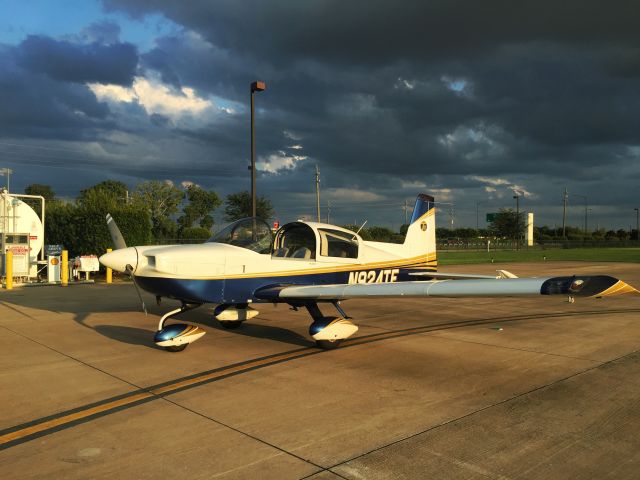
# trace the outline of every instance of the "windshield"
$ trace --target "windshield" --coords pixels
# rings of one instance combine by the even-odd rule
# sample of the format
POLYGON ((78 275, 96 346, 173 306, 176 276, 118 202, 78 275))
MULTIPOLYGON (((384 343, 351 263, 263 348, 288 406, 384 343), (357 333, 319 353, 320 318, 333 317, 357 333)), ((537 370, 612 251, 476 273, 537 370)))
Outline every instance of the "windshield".
POLYGON ((258 253, 270 253, 272 245, 272 233, 269 224, 265 221, 259 218, 250 217, 239 220, 228 225, 211 237, 207 242, 223 243, 249 249, 258 253))

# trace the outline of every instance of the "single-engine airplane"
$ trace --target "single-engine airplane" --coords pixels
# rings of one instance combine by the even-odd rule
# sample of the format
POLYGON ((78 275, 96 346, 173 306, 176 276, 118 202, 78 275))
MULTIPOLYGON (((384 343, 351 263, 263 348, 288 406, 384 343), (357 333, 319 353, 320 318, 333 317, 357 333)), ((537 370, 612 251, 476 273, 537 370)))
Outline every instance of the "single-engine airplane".
POLYGON ((399 244, 365 241, 356 233, 334 225, 299 220, 284 225, 273 235, 268 224, 259 218, 247 218, 230 224, 203 244, 189 245, 127 247, 112 217, 107 214, 107 224, 116 249, 100 257, 100 263, 117 271, 129 273, 135 285, 155 295, 158 301, 163 297, 180 300, 182 306, 161 316, 154 342, 169 351, 180 351, 206 333, 201 327, 185 324, 164 325, 169 318, 207 303, 217 304, 213 315, 224 327, 234 329, 260 313, 250 306, 256 303, 286 303, 294 308, 305 307, 313 319, 308 332, 320 348, 336 348, 341 341, 353 335, 358 329, 341 307, 341 300, 359 297, 431 296, 460 297, 540 295, 566 295, 571 302, 576 296, 597 297, 640 292, 622 281, 605 275, 518 278, 507 271, 498 270, 498 276, 451 274, 437 272, 435 232, 435 205, 433 196, 420 194, 417 198, 404 243, 399 244), (331 303, 337 311, 337 316, 326 316, 320 311, 319 303, 331 303))

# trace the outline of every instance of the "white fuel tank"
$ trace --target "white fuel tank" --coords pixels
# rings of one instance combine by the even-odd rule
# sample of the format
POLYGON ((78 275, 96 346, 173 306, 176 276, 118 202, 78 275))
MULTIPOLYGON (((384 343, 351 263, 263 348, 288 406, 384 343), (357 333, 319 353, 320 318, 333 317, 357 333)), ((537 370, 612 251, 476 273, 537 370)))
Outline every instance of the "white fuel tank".
POLYGON ((29 254, 30 266, 29 276, 36 276, 37 272, 37 267, 36 263, 39 254, 43 247, 44 235, 44 228, 42 222, 34 210, 21 199, 2 190, 0 193, 0 233, 28 233, 30 250, 29 254))

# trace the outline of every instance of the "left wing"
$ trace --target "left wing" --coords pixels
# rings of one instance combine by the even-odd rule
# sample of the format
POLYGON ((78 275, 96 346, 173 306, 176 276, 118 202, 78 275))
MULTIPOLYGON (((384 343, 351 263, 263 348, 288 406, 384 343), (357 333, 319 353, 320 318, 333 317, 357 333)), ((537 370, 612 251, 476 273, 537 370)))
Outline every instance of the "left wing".
POLYGON ((601 297, 629 293, 640 294, 638 290, 622 281, 610 276, 597 275, 595 276, 567 276, 563 277, 487 279, 412 281, 393 283, 315 285, 298 286, 294 285, 278 285, 262 288, 255 293, 257 297, 270 301, 305 300, 341 300, 362 297, 432 296, 439 297, 476 297, 546 295, 555 294, 588 297, 601 297))

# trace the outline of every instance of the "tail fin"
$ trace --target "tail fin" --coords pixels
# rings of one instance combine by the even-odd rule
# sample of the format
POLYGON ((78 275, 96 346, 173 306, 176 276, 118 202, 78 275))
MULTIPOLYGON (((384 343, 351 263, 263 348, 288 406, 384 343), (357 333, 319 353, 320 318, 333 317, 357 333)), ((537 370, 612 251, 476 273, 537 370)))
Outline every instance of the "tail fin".
POLYGON ((407 253, 407 257, 424 257, 417 259, 420 266, 437 266, 436 246, 435 229, 436 231, 435 216, 435 206, 434 197, 420 193, 417 198, 409 226, 405 237, 404 246, 407 253))

